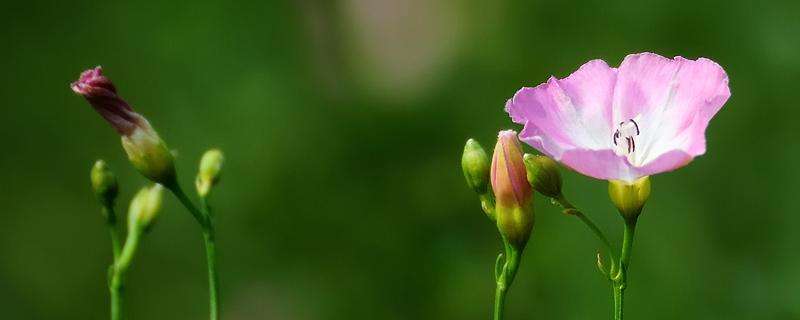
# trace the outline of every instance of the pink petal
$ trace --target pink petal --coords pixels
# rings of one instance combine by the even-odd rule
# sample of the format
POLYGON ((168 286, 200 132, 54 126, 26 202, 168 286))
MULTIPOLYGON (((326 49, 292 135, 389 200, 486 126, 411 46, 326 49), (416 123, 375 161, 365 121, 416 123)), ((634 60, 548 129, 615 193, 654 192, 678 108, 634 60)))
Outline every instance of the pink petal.
POLYGON ((619 180, 632 181, 639 177, 638 173, 629 165, 626 158, 618 155, 612 149, 600 150, 574 149, 565 152, 559 162, 582 174, 599 179, 610 180, 619 180))
POLYGON ((595 149, 606 148, 610 137, 612 120, 609 106, 613 95, 613 87, 616 80, 616 71, 601 60, 594 60, 587 63, 568 77, 560 80, 552 77, 545 83, 533 88, 527 87, 521 89, 506 103, 506 110, 514 122, 526 125, 519 138, 551 157, 559 159, 564 151, 576 148, 595 149))
POLYGON ((614 97, 614 122, 636 119, 642 133, 637 139, 638 148, 632 162, 634 166, 643 167, 675 149, 682 151, 691 158, 705 153, 705 130, 710 120, 720 109, 730 95, 727 75, 719 65, 708 59, 688 60, 681 57, 670 59, 651 53, 643 53, 627 56, 619 68, 614 97))
POLYGON ((525 126, 519 138, 545 154, 586 175, 601 179, 617 179, 631 181, 643 176, 655 174, 680 168, 705 151, 705 131, 711 118, 718 112, 730 96, 727 75, 719 65, 709 59, 688 60, 681 57, 670 59, 651 53, 642 53, 627 56, 618 70, 609 67, 605 62, 598 60, 588 62, 567 78, 560 80, 553 78, 534 88, 522 88, 506 103, 506 110, 515 122, 525 126), (642 134, 635 136, 636 150, 629 156, 619 155, 614 152, 612 136, 618 124, 634 119, 642 134))

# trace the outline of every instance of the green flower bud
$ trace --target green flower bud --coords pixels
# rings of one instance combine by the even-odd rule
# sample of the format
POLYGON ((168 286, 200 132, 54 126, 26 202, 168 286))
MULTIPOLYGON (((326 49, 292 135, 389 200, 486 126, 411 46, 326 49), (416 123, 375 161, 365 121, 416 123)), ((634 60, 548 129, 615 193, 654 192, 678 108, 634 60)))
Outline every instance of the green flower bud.
POLYGON ((645 203, 649 197, 651 188, 649 177, 645 176, 633 182, 628 182, 617 180, 609 180, 609 195, 612 201, 626 221, 636 221, 645 203))
POLYGON ((550 198, 559 198, 562 193, 562 181, 557 163, 548 157, 539 155, 525 154, 524 156, 524 160, 527 170, 527 179, 533 188, 536 191, 550 198))
POLYGON ((196 180, 196 187, 198 194, 202 197, 206 197, 210 191, 211 187, 218 183, 222 166, 224 159, 223 153, 217 149, 212 149, 205 152, 201 159, 198 174, 196 180))
POLYGON ((112 206, 118 194, 118 184, 114 174, 110 170, 104 160, 97 160, 91 170, 90 174, 90 178, 93 190, 99 201, 106 206, 112 206))
POLYGON ((158 183, 168 185, 174 183, 176 178, 176 174, 173 155, 155 131, 145 122, 141 127, 137 127, 131 134, 121 136, 122 144, 132 164, 139 172, 152 181, 158 183))
POLYGON ((526 178, 526 173, 521 146, 515 132, 510 130, 500 132, 493 156, 491 171, 491 181, 496 201, 495 206, 495 213, 498 229, 507 241, 517 249, 522 250, 525 246, 530 236, 534 222, 534 216, 532 204, 533 196, 531 187, 526 178))
POLYGON ((488 192, 490 161, 488 156, 480 144, 475 139, 469 139, 465 145, 462 157, 462 167, 463 173, 469 187, 473 189, 477 194, 482 195, 488 192))
POLYGON ((132 232, 149 229, 153 224, 161 207, 163 195, 163 187, 159 184, 155 184, 150 187, 143 187, 134 197, 130 204, 128 215, 128 227, 132 232))

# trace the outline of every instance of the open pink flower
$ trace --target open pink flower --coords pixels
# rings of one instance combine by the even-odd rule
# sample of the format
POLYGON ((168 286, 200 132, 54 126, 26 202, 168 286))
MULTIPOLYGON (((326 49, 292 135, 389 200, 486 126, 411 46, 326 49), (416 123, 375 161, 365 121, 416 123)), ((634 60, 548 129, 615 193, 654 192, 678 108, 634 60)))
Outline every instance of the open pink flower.
POLYGON ((598 179, 632 181, 641 177, 674 170, 687 164, 695 157, 705 153, 705 130, 710 120, 721 108, 730 96, 727 74, 719 65, 708 59, 689 60, 681 57, 670 59, 651 53, 640 53, 626 56, 619 68, 611 68, 603 60, 591 60, 563 80, 552 77, 538 87, 522 87, 506 105, 506 110, 514 122, 525 125, 519 138, 546 155, 581 173, 598 179))

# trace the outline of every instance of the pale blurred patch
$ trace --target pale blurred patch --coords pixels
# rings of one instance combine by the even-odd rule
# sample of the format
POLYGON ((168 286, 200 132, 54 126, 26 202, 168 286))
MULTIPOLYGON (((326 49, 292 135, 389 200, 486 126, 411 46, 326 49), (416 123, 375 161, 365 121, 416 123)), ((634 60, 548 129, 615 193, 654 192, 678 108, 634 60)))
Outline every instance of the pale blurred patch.
POLYGON ((315 318, 312 314, 317 308, 314 302, 311 302, 311 306, 307 305, 302 306, 295 302, 304 300, 296 297, 294 292, 287 297, 287 293, 277 286, 261 282, 254 282, 245 287, 241 288, 230 293, 230 299, 224 298, 228 304, 223 311, 223 317, 233 320, 256 319, 291 319, 298 320, 311 319, 315 318))
POLYGON ((465 15, 458 1, 398 0, 348 0, 341 3, 340 13, 342 17, 343 32, 346 45, 344 49, 347 62, 351 67, 357 86, 369 96, 375 95, 379 98, 398 99, 402 101, 412 100, 429 90, 451 70, 463 39, 465 15))

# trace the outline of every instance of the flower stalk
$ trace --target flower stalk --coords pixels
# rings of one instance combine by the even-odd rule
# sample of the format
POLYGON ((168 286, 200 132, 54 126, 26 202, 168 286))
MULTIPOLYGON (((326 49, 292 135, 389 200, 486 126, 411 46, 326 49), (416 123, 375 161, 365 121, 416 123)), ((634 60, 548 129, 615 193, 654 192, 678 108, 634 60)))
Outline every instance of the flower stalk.
POLYGON ((495 299, 493 311, 493 320, 499 320, 503 319, 504 313, 505 303, 507 292, 515 277, 519 266, 522 250, 517 249, 504 240, 505 254, 501 253, 498 257, 497 261, 495 278, 496 282, 495 299))
POLYGON ((503 320, 506 296, 518 270, 522 253, 530 237, 534 223, 534 215, 532 205, 533 197, 531 187, 526 180, 526 173, 521 146, 514 131, 508 130, 499 133, 491 161, 479 143, 472 138, 467 141, 462 158, 462 169, 468 186, 477 193, 481 203, 481 207, 497 228, 502 240, 504 251, 498 255, 495 265, 495 297, 493 309, 493 320, 503 320))
MULTIPOLYGON (((216 264, 215 230, 212 217, 206 201, 211 189, 218 181, 222 163, 222 153, 218 150, 209 150, 203 157, 196 183, 202 204, 198 209, 180 187, 174 163, 174 156, 147 119, 138 113, 119 95, 116 87, 108 77, 104 76, 101 66, 84 71, 79 79, 71 84, 71 89, 86 100, 100 116, 112 126, 120 136, 123 147, 133 167, 148 179, 170 190, 193 217, 202 228, 209 273, 210 318, 214 320, 218 319, 218 286, 216 264)), ((116 233, 112 229, 112 241, 117 259, 110 271, 109 281, 112 294, 112 318, 120 317, 124 274, 129 265, 136 248, 139 234, 152 223, 153 214, 148 215, 149 204, 135 200, 132 204, 131 211, 138 210, 139 215, 129 223, 130 230, 124 247, 120 251, 116 233)), ((104 184, 105 172, 99 169, 92 172, 92 181, 95 192, 104 204, 108 194, 117 190, 104 184)), ((113 210, 108 208, 104 210, 111 225, 113 221, 113 210)))
POLYGON ((604 233, 591 219, 569 202, 563 194, 559 194, 558 197, 553 199, 557 203, 564 209, 562 213, 577 217, 595 236, 601 243, 603 245, 611 263, 609 270, 606 271, 598 252, 598 268, 601 273, 608 277, 610 277, 615 273, 617 264, 613 247, 611 243, 604 233))
POLYGON ((614 303, 614 320, 623 320, 624 292, 627 286, 627 273, 630 262, 631 255, 633 244, 636 225, 636 219, 626 221, 623 237, 623 244, 622 251, 619 263, 620 267, 616 274, 611 278, 614 303))
POLYGON ((123 310, 124 300, 125 277, 131 265, 139 245, 142 235, 148 231, 152 226, 160 210, 162 199, 162 187, 157 184, 151 187, 146 187, 140 190, 131 202, 128 214, 128 232, 124 245, 118 255, 116 255, 113 263, 109 269, 108 284, 111 299, 110 316, 112 320, 120 320, 124 318, 123 310))
POLYGON ((177 182, 166 186, 186 209, 191 213, 202 229, 206 259, 208 270, 209 292, 209 319, 214 320, 218 320, 219 301, 218 274, 216 266, 216 257, 215 228, 204 197, 200 197, 202 205, 199 209, 186 194, 177 182))

